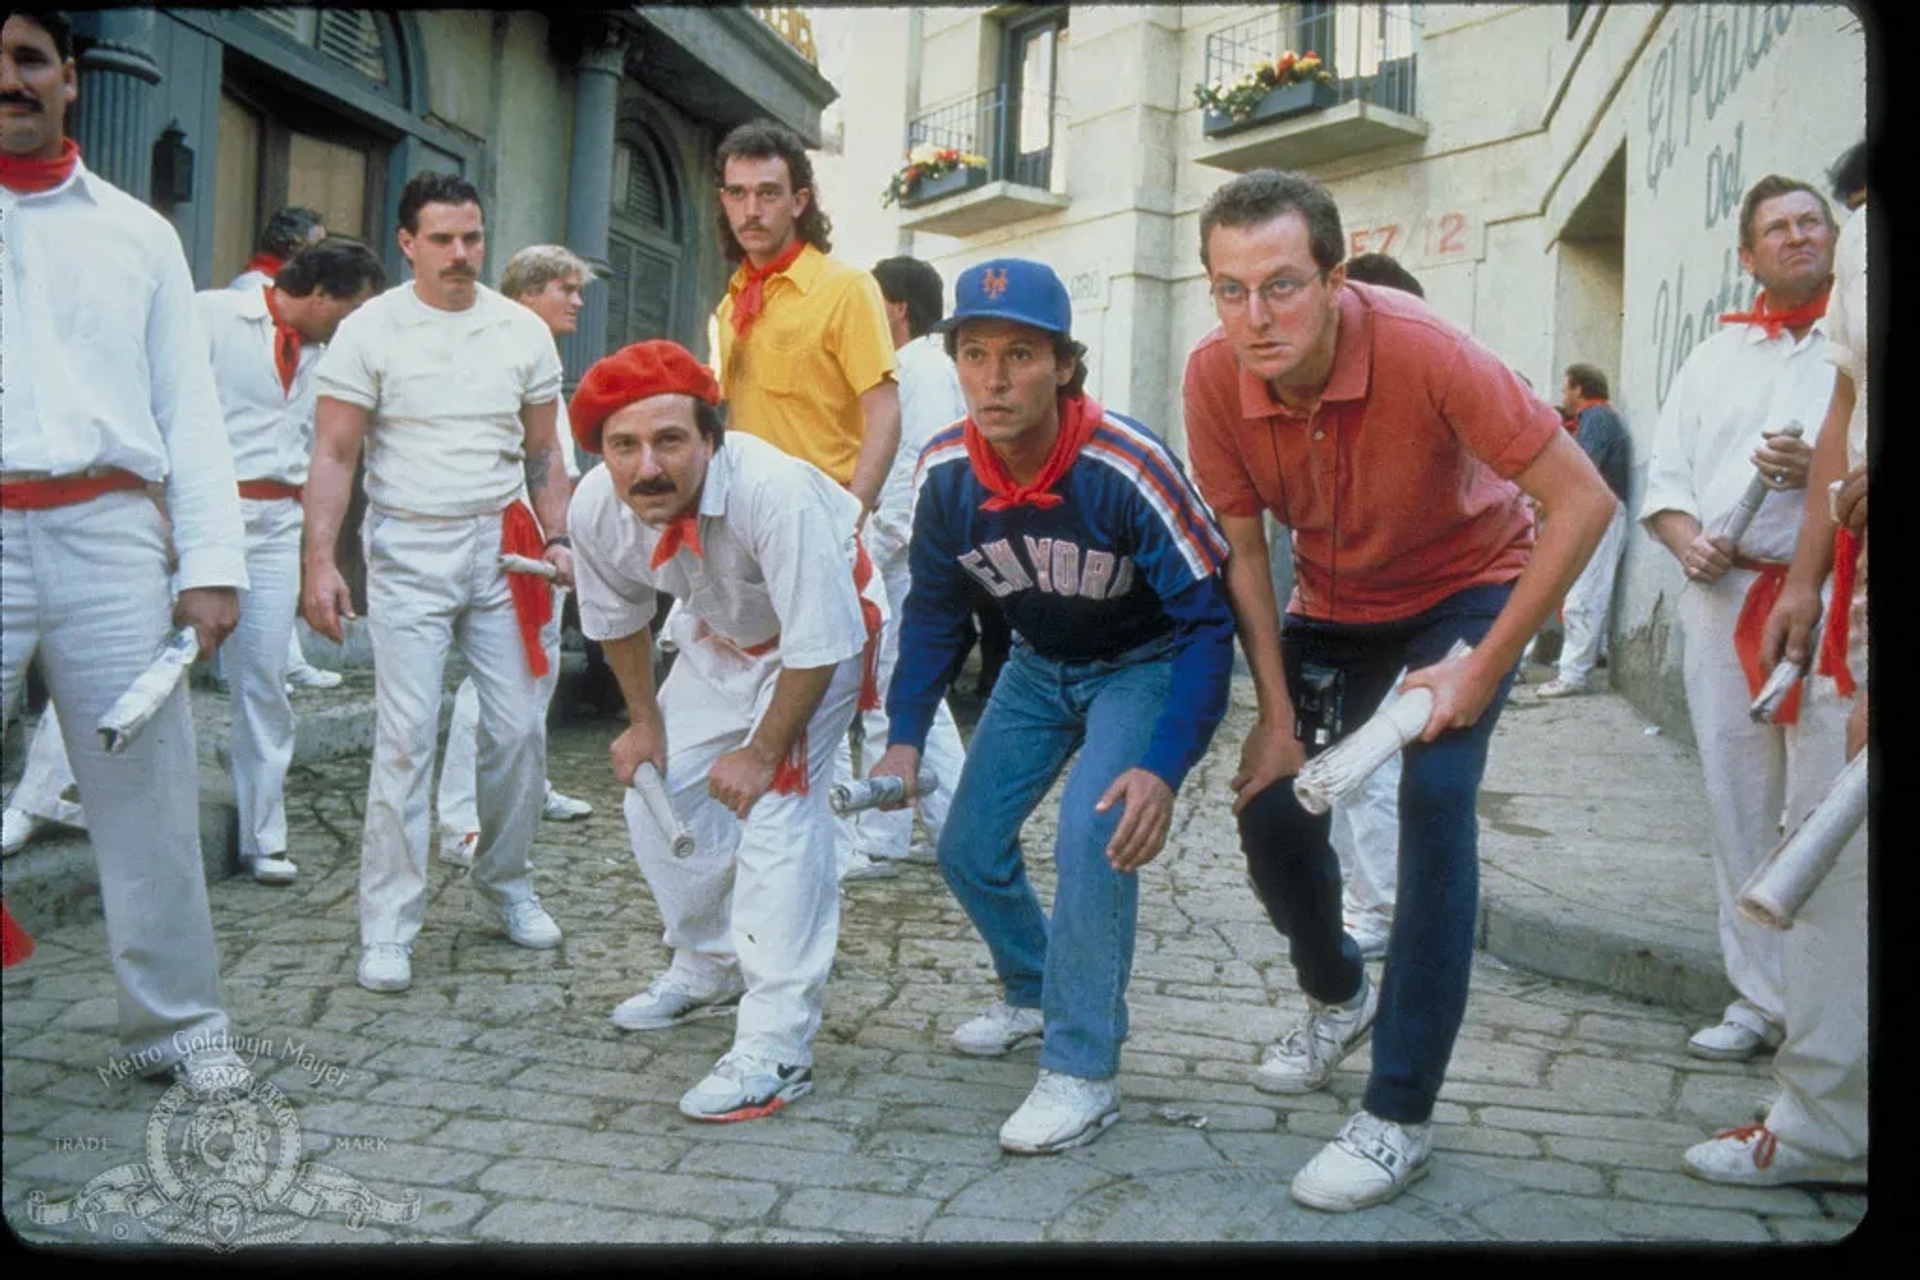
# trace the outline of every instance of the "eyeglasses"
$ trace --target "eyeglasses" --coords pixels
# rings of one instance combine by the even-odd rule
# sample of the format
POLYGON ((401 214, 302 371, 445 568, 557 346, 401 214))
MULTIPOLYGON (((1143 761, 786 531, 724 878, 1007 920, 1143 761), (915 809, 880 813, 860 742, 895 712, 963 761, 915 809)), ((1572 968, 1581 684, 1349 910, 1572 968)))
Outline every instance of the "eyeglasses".
MULTIPOLYGON (((1245 308, 1252 294, 1256 292, 1267 307, 1275 309, 1283 308, 1298 300, 1310 281, 1301 281, 1282 275, 1273 277, 1251 290, 1241 282, 1229 279, 1218 280, 1211 285, 1210 292, 1217 307, 1227 311, 1238 311, 1245 308)), ((1328 272, 1320 271, 1313 278, 1324 280, 1328 272)))
POLYGON ((751 188, 735 184, 723 186, 718 190, 723 202, 737 205, 745 202, 750 195, 756 196, 761 203, 773 203, 788 196, 788 189, 780 184, 767 183, 751 188))

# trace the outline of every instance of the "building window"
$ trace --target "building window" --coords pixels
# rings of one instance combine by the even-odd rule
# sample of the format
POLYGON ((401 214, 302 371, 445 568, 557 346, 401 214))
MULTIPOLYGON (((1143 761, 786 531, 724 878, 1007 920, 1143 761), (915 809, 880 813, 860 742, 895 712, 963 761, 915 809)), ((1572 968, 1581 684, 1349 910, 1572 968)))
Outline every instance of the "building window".
POLYGON ((385 96, 396 97, 400 77, 396 60, 396 42, 389 38, 389 18, 369 10, 260 7, 246 10, 244 15, 316 52, 327 62, 356 74, 385 96))
POLYGON ((1006 179, 1042 189, 1050 187, 1059 49, 1065 38, 1068 16, 1066 8, 1056 8, 1006 21, 1001 61, 1001 99, 1003 107, 1000 147, 1006 179))

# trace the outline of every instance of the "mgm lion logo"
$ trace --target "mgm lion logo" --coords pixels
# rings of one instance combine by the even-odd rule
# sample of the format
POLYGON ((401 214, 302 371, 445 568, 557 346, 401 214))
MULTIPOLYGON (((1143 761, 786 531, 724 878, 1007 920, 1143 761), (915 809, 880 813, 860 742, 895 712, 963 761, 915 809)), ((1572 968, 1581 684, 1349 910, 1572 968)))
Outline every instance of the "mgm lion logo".
POLYGON ((355 1231, 369 1221, 398 1225, 416 1222, 422 1210, 417 1192, 409 1191, 401 1202, 381 1198, 348 1173, 317 1162, 301 1162, 301 1131, 292 1105, 275 1086, 235 1068, 199 1097, 183 1083, 175 1083, 156 1105, 147 1126, 145 1162, 130 1162, 98 1175, 74 1198, 50 1204, 39 1190, 28 1194, 28 1215, 38 1225, 59 1225, 78 1219, 98 1233, 102 1215, 129 1214, 164 1243, 205 1245, 223 1253, 245 1245, 290 1242, 311 1219, 324 1214, 340 1214, 355 1231))

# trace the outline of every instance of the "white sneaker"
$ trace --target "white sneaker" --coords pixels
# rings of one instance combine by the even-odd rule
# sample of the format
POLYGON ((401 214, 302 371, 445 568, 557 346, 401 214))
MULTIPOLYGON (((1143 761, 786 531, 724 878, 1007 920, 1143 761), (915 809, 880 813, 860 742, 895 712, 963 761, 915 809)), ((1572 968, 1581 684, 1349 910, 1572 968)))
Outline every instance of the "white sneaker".
POLYGON ((997 1001, 984 1013, 963 1024, 952 1033, 950 1042, 956 1051, 971 1056, 1002 1056, 1043 1038, 1044 1018, 1041 1009, 1009 1006, 1005 1001, 997 1001))
POLYGON ((7 807, 0 815, 0 856, 9 856, 20 852, 44 824, 42 820, 21 809, 7 807))
POLYGON ((207 1099, 223 1093, 243 1093, 252 1087, 255 1078, 245 1062, 229 1048, 195 1050, 168 1068, 167 1077, 185 1086, 196 1099, 207 1099))
POLYGON ((557 946, 562 939, 561 931, 549 914, 541 907, 537 897, 531 897, 500 907, 483 901, 476 903, 482 914, 506 932, 510 940, 517 945, 533 949, 549 949, 557 946))
POLYGON ((1683 1156, 1688 1172, 1701 1179, 1717 1183, 1747 1186, 1774 1186, 1804 1184, 1867 1185, 1867 1169, 1864 1161, 1850 1162, 1824 1160, 1780 1141, 1764 1124, 1755 1124, 1725 1131, 1688 1149, 1683 1156))
POLYGON ((411 983, 410 947, 402 944, 376 943, 364 946, 357 970, 357 982, 365 989, 378 992, 391 992, 405 990, 411 983))
POLYGON ((719 1059, 711 1073, 683 1095, 678 1108, 689 1118, 712 1122, 731 1122, 765 1117, 812 1090, 812 1072, 809 1066, 782 1064, 734 1049, 719 1059))
POLYGON ((1427 1124, 1402 1125, 1363 1111, 1354 1114, 1331 1141, 1293 1177, 1288 1190, 1292 1198, 1303 1205, 1331 1212, 1351 1211, 1389 1200, 1427 1172, 1426 1162, 1431 1150, 1431 1126, 1427 1124))
POLYGON ((899 874, 898 868, 890 861, 874 859, 859 851, 854 851, 847 868, 839 877, 842 882, 896 878, 899 874))
POLYGON ((1346 1005, 1327 1004, 1308 998, 1309 1014, 1291 1030, 1282 1042, 1269 1048, 1252 1081, 1262 1091, 1283 1094, 1300 1094, 1323 1088, 1340 1062, 1370 1036, 1378 1005, 1378 986, 1363 972, 1363 989, 1346 1005))
POLYGON ((591 804, 565 795, 554 789, 549 782, 543 799, 542 818, 555 821, 569 821, 590 816, 594 810, 591 804))
POLYGON ((731 983, 712 993, 702 993, 695 990, 684 976, 670 969, 660 975, 642 992, 623 1001, 612 1013, 611 1020, 616 1027, 632 1031, 666 1029, 693 1019, 735 1011, 744 992, 744 985, 736 975, 731 983))
POLYGON ((1688 1041, 1687 1050, 1692 1056, 1713 1061, 1745 1061, 1771 1048, 1768 1038, 1743 1024, 1730 1019, 1696 1032, 1688 1041))
POLYGON ((442 861, 458 866, 472 867, 479 833, 476 829, 463 832, 453 828, 443 827, 440 834, 438 853, 442 861))
POLYGON ((257 883, 269 885, 286 885, 294 882, 297 877, 298 867, 285 857, 283 853, 240 858, 242 865, 257 883))
POLYGON ((1557 677, 1539 686, 1536 692, 1538 697, 1545 699, 1553 699, 1586 694, 1590 687, 1584 682, 1570 682, 1557 677))
POLYGON ((1377 912, 1365 911, 1347 915, 1343 921, 1345 930, 1354 940, 1364 960, 1380 959, 1385 956, 1390 935, 1391 919, 1377 912))
POLYGON ((1092 1080, 1043 1069, 1024 1103, 1001 1127, 998 1139, 1003 1150, 1018 1154, 1047 1154, 1090 1143, 1119 1118, 1119 1094, 1114 1080, 1092 1080))
POLYGON ((337 687, 343 682, 343 677, 339 673, 310 666, 291 668, 286 672, 285 681, 290 686, 317 689, 325 689, 337 687))

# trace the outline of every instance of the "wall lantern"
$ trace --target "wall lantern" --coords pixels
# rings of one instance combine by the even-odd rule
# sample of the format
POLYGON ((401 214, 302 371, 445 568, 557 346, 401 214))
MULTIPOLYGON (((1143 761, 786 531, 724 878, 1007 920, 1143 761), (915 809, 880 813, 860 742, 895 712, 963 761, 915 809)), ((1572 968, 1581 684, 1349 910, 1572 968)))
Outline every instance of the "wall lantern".
POLYGON ((156 202, 173 205, 189 202, 192 198, 194 151, 185 144, 185 133, 175 117, 155 142, 153 148, 151 178, 153 196, 156 202))

